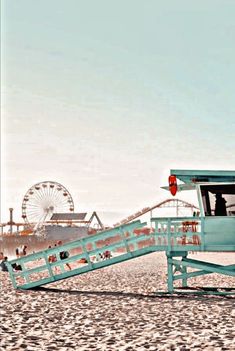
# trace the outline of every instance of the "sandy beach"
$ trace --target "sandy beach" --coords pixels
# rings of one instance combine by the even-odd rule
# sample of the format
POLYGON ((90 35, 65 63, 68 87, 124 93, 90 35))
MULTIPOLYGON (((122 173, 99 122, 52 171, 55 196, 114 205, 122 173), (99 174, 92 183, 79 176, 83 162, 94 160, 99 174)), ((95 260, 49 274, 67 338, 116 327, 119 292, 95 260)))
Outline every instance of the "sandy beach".
MULTIPOLYGON (((235 350, 235 297, 201 296, 169 296, 159 297, 154 293, 158 290, 166 290, 166 259, 163 253, 155 253, 149 255, 49 285, 38 291, 22 291, 14 290, 8 277, 8 273, 0 272, 1 282, 1 332, 0 350, 5 351, 36 350, 64 350, 128 350, 201 350, 235 350)), ((235 286, 235 278, 214 274, 195 278, 189 280, 189 286, 219 286, 228 287, 235 286)), ((195 259, 210 260, 215 263, 228 264, 234 263, 234 253, 222 254, 206 253, 190 255, 195 259)))

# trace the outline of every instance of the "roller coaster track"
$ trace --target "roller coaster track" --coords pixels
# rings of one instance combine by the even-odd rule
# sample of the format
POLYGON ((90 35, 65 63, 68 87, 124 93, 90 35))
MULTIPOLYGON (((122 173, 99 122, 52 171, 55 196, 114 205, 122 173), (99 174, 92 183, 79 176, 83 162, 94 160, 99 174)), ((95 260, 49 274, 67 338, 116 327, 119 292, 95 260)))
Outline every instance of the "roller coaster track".
POLYGON ((126 224, 153 210, 157 208, 175 207, 177 208, 181 207, 186 208, 190 208, 193 210, 198 210, 200 209, 196 206, 192 204, 182 200, 178 199, 168 199, 150 207, 146 207, 139 211, 114 224, 113 227, 126 224))

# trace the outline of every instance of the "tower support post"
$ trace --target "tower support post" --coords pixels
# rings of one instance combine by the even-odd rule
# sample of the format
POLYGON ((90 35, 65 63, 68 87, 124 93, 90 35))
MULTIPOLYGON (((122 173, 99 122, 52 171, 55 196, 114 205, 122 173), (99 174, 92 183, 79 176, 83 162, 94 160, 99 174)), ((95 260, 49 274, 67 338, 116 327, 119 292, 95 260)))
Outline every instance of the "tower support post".
POLYGON ((187 258, 187 252, 185 251, 179 252, 169 251, 166 253, 167 259, 167 280, 168 292, 170 293, 174 292, 174 281, 178 279, 173 275, 177 272, 181 273, 182 287, 187 287, 187 277, 188 279, 187 270, 187 266, 183 265, 181 265, 182 260, 187 258), (181 261, 179 260, 175 261, 174 257, 180 257, 181 261))
MULTIPOLYGON (((184 276, 183 275, 182 282, 182 287, 187 287, 187 266, 181 266, 181 271, 184 276)), ((187 253, 185 253, 182 257, 182 259, 185 258, 187 258, 187 253)))
POLYGON ((174 289, 173 282, 173 265, 171 261, 172 261, 172 257, 171 253, 167 253, 167 280, 168 292, 172 293, 174 289))

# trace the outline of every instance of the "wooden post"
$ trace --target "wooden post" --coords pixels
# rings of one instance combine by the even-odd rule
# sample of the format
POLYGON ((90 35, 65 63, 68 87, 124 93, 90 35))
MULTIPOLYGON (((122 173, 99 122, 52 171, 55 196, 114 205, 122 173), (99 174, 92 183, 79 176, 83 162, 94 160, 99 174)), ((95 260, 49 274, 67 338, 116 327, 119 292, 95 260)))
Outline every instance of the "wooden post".
MULTIPOLYGON (((182 274, 186 274, 186 277, 185 275, 182 279, 182 287, 187 287, 187 270, 187 266, 182 266, 182 274)), ((186 254, 182 256, 182 260, 184 258, 187 258, 187 253, 184 253, 186 254)))
POLYGON ((167 253, 167 270, 168 274, 167 281, 168 288, 168 292, 172 293, 174 289, 173 282, 173 265, 171 261, 172 257, 170 253, 167 253))

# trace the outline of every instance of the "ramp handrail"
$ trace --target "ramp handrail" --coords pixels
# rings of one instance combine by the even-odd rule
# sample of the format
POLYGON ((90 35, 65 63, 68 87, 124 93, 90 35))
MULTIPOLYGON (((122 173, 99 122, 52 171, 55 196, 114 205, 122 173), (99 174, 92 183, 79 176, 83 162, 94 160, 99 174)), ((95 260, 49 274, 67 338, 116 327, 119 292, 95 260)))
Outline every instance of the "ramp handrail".
MULTIPOLYGON (((123 249, 126 251, 124 256, 118 260, 121 261, 133 256, 132 250, 133 251, 139 247, 134 247, 140 240, 146 239, 145 235, 136 237, 133 231, 134 229, 143 227, 147 223, 141 223, 140 220, 109 230, 71 242, 42 251, 9 261, 7 264, 10 276, 14 287, 17 288, 28 288, 48 283, 57 280, 62 279, 61 273, 67 275, 65 266, 78 261, 79 260, 85 260, 90 270, 99 268, 98 261, 99 255, 105 251, 123 249), (61 259, 60 254, 67 251, 70 251, 70 256, 65 259, 61 259), (40 277, 35 279, 30 282, 30 278, 34 273, 40 277), (13 269, 14 264, 20 266, 21 270, 17 271, 13 269), (54 257, 54 262, 50 262, 50 257, 54 257), (40 278, 41 272, 44 272, 44 276, 40 278)), ((83 272, 82 266, 78 269, 76 269, 74 273, 78 274, 83 272)), ((100 265, 103 266, 108 265, 108 263, 100 265)), ((110 260, 110 263, 116 260, 110 260)))

